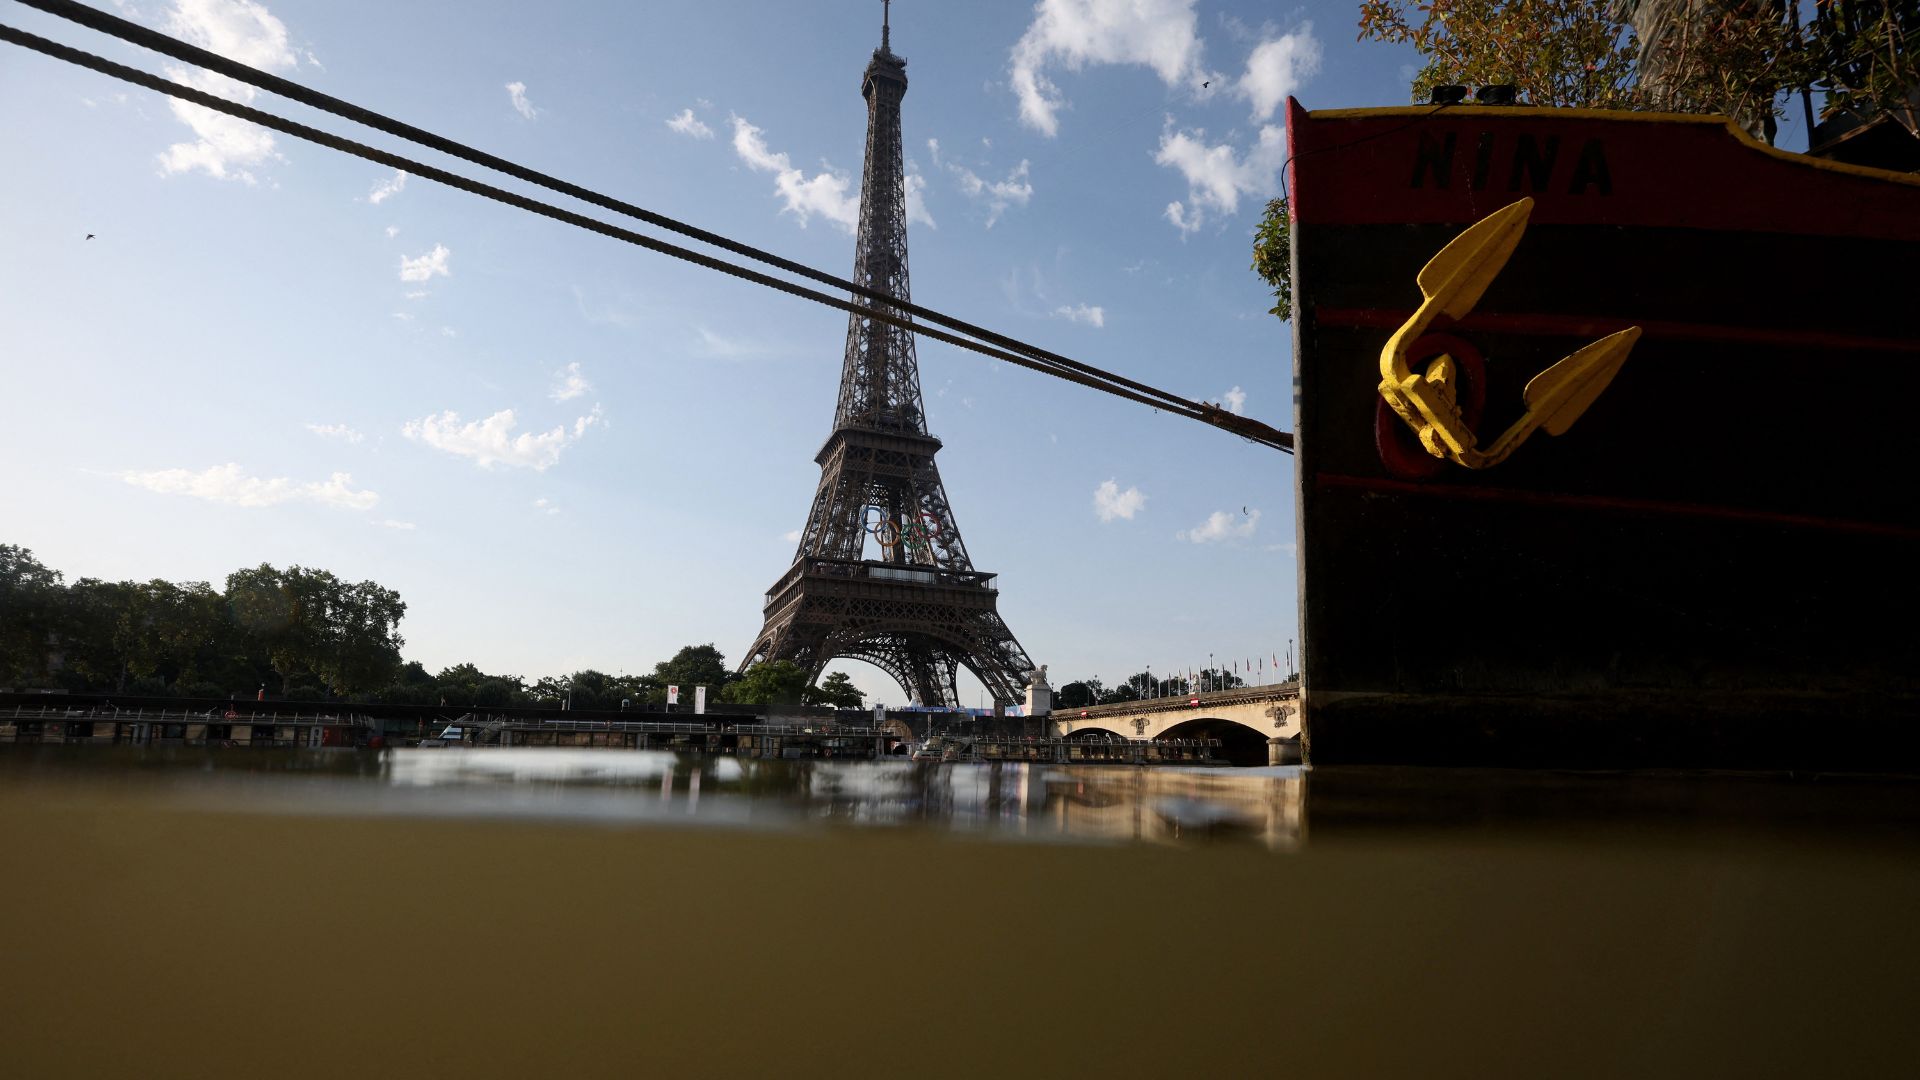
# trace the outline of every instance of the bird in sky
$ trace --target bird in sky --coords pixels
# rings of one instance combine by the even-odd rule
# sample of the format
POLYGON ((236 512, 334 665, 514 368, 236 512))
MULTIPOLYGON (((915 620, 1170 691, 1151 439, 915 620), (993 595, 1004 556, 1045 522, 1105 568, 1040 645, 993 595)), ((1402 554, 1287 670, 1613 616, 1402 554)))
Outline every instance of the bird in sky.
POLYGON ((1208 81, 1203 81, 1203 89, 1210 87, 1210 80, 1208 81))
POLYGON ((90 240, 95 238, 95 234, 89 233, 85 237, 86 240, 90 240))

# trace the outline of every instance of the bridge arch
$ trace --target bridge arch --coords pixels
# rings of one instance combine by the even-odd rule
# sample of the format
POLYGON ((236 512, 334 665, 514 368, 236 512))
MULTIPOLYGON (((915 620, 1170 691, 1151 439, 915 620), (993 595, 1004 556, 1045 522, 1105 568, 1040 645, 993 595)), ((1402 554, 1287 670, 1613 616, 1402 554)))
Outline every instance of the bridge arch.
POLYGON ((1197 717, 1169 726, 1159 733, 1159 737, 1167 739, 1211 738, 1221 740, 1217 757, 1237 766, 1265 766, 1268 762, 1268 733, 1240 721, 1221 717, 1197 717))

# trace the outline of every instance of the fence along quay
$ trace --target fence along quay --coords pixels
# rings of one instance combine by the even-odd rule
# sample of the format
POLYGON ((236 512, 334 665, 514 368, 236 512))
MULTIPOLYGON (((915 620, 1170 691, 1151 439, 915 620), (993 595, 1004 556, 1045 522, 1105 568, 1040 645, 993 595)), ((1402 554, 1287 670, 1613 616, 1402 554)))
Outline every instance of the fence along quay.
POLYGON ((533 747, 656 750, 769 758, 914 758, 947 762, 1127 763, 1144 765, 1218 763, 1219 739, 1135 739, 1037 736, 986 732, 932 734, 917 744, 900 725, 849 724, 829 717, 721 716, 709 720, 561 719, 467 710, 432 721, 388 716, 376 705, 359 710, 285 702, 227 702, 204 708, 142 704, 124 708, 103 700, 59 702, 45 700, 0 702, 0 744, 330 748, 377 748, 383 746, 533 747))

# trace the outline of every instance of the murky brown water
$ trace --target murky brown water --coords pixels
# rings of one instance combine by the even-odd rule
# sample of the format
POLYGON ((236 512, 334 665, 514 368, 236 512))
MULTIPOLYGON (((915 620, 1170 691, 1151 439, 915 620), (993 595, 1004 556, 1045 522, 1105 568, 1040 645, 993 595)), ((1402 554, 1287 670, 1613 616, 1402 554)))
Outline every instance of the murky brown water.
POLYGON ((1920 786, 1902 782, 1414 771, 1166 770, 765 762, 567 751, 287 752, 0 747, 0 1057, 5 1075, 1125 1075, 1903 1075, 1920 1050, 1912 1018, 1920 969, 1920 786))

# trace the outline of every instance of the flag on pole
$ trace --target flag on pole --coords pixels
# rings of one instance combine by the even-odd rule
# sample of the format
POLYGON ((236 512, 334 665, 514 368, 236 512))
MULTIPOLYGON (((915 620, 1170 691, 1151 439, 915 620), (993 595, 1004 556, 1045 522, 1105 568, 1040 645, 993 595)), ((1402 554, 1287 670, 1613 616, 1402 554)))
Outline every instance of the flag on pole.
POLYGON ((667 688, 667 705, 677 705, 679 697, 679 689, 677 685, 669 685, 667 688))

